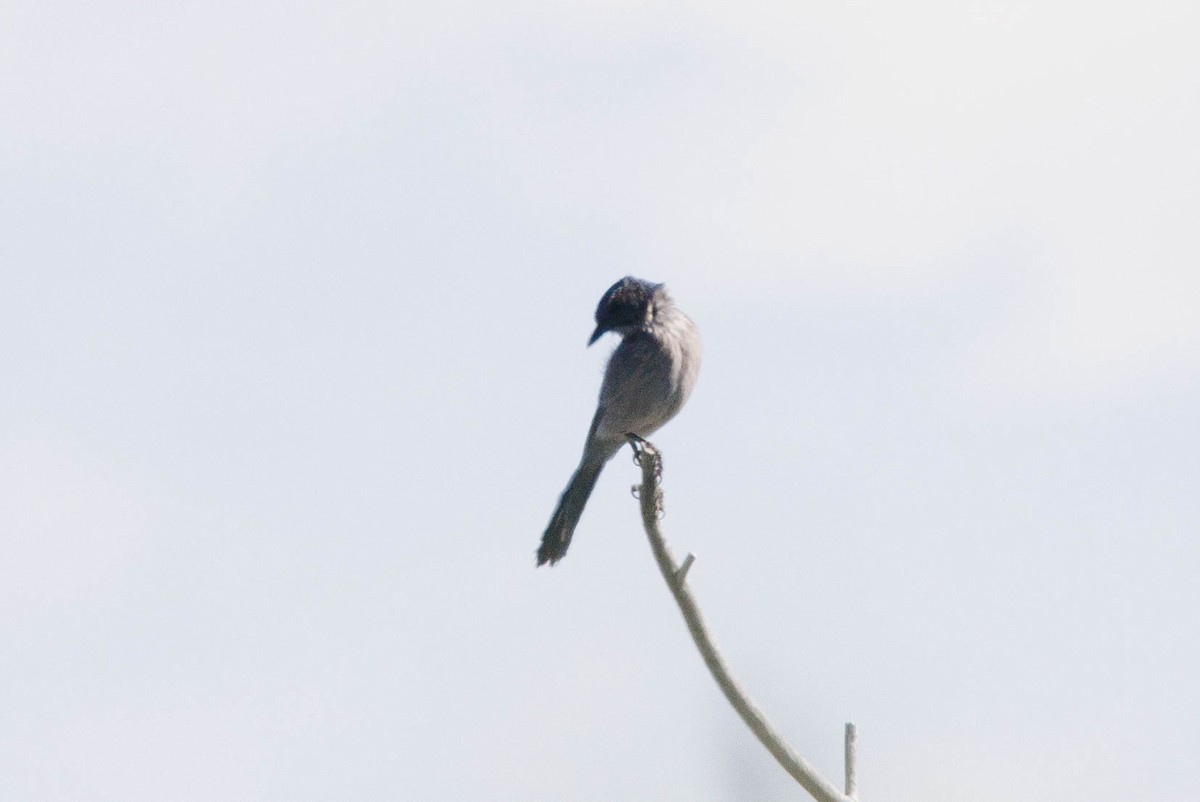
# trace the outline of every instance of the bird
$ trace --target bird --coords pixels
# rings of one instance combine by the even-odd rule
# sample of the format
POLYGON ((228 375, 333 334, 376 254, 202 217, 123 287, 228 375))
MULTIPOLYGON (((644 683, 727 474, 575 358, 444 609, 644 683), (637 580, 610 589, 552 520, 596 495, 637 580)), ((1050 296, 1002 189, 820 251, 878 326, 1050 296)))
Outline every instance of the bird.
POLYGON ((607 363, 596 409, 584 445, 581 460, 561 496, 537 550, 537 565, 554 564, 564 557, 588 499, 605 464, 621 449, 630 433, 646 438, 674 417, 687 401, 697 380, 701 358, 699 331, 691 319, 677 308, 664 285, 626 275, 611 286, 601 298, 595 312, 596 327, 587 343, 589 347, 610 331, 622 337, 607 363))

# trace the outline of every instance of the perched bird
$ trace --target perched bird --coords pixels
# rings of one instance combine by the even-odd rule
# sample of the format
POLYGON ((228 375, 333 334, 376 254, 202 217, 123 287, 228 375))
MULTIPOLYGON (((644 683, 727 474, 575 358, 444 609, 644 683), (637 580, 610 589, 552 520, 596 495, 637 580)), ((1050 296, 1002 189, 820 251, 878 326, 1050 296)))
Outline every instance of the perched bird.
POLYGON ((597 407, 584 446, 582 460, 563 493, 537 550, 537 564, 555 563, 565 555, 578 522, 604 464, 626 443, 629 432, 646 438, 677 414, 688 398, 697 379, 702 346, 694 323, 676 307, 663 285, 628 276, 614 283, 602 297, 595 312, 596 327, 587 344, 591 345, 607 332, 615 332, 623 338, 607 364, 597 407))

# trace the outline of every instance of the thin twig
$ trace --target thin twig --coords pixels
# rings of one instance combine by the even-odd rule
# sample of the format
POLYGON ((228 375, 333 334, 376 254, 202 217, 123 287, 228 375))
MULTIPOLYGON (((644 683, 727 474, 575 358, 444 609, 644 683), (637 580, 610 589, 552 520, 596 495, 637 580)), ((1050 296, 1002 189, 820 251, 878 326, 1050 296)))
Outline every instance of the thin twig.
POLYGON ((687 574, 695 560, 695 555, 689 552, 686 556, 675 575, 678 582, 683 583, 686 579, 687 574))
POLYGON ((845 772, 845 795, 853 799, 857 799, 856 758, 857 732, 856 726, 848 721, 845 726, 845 750, 844 754, 845 772))
POLYGON ((659 511, 661 507, 661 460, 659 452, 650 443, 635 435, 628 435, 643 476, 643 484, 638 495, 644 524, 658 566, 685 619, 688 629, 710 672, 728 700, 750 729, 787 772, 819 802, 854 802, 853 798, 843 794, 789 747, 772 727, 733 677, 708 633, 700 611, 685 583, 686 569, 691 567, 692 558, 685 562, 685 567, 678 566, 670 552, 658 524, 659 511))

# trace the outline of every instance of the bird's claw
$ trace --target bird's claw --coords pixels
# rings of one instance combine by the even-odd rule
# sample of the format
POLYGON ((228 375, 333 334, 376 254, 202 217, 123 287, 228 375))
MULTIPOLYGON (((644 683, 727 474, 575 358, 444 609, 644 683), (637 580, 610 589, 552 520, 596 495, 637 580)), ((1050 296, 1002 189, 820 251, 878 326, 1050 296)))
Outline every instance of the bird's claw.
MULTIPOLYGON (((657 517, 661 519, 665 515, 664 508, 664 495, 661 488, 662 471, 663 471, 661 456, 651 443, 633 432, 625 434, 632 447, 634 463, 642 468, 642 457, 647 457, 653 460, 654 484, 656 495, 655 502, 657 517)), ((631 489, 632 496, 640 500, 644 485, 634 485, 631 489)))

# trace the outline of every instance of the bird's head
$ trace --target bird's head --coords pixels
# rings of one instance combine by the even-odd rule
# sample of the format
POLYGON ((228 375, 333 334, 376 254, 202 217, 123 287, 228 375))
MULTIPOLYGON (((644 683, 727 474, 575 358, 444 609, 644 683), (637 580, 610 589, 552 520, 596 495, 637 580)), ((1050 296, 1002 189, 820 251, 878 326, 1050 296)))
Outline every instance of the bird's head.
POLYGON ((652 321, 656 304, 666 301, 665 285, 650 282, 627 275, 615 283, 605 292, 598 305, 595 313, 596 327, 588 342, 589 346, 593 344, 606 332, 614 331, 624 336, 652 321))

